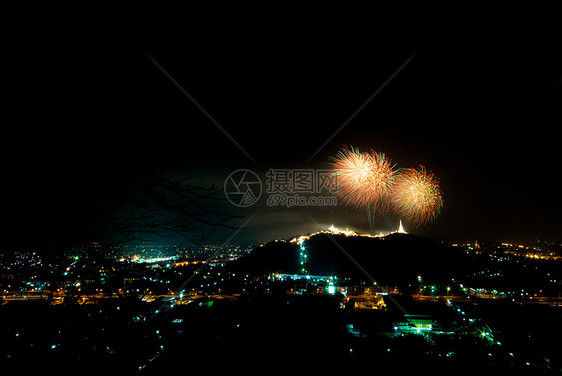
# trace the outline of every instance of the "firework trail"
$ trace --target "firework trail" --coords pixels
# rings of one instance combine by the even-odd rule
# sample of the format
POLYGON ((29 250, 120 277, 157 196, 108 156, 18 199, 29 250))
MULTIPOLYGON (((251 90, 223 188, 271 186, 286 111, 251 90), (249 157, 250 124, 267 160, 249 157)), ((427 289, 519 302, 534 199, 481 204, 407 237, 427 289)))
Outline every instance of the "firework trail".
POLYGON ((424 166, 420 165, 420 169, 410 168, 402 170, 395 180, 392 192, 392 197, 393 207, 395 211, 409 222, 417 226, 431 221, 438 216, 443 205, 443 195, 439 185, 439 179, 432 174, 427 172, 424 166))
POLYGON ((443 195, 439 185, 439 179, 432 174, 427 172, 423 165, 418 168, 396 169, 389 158, 383 153, 372 151, 368 153, 359 151, 359 149, 351 147, 347 148, 343 147, 332 160, 331 164, 337 176, 338 188, 338 196, 344 204, 366 210, 370 226, 372 231, 377 217, 386 219, 385 214, 391 209, 397 214, 416 226, 432 221, 438 216, 443 205, 443 195))
POLYGON ((359 208, 366 208, 367 210, 369 221, 372 227, 375 216, 386 213, 390 207, 390 202, 393 184, 397 173, 389 158, 384 154, 372 150, 370 153, 362 153, 358 149, 352 147, 341 149, 333 159, 332 166, 337 175, 338 183, 338 195, 343 202, 348 205, 359 208))

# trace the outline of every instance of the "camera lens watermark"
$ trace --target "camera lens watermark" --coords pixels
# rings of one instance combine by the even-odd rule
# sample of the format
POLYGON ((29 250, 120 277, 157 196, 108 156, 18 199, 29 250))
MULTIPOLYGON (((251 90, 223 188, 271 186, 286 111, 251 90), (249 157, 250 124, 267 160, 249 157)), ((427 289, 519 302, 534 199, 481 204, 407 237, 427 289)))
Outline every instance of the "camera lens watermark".
MULTIPOLYGON (((334 195, 337 191, 337 176, 332 170, 324 169, 270 169, 266 172, 266 191, 267 195, 266 202, 268 206, 281 206, 289 208, 296 206, 337 206, 337 199, 334 195)), ((250 170, 242 169, 233 172, 226 178, 224 186, 225 195, 232 204, 239 207, 249 207, 258 202, 262 192, 262 182, 256 173, 250 170)))
POLYGON ((245 169, 241 169, 233 172, 226 178, 224 185, 225 194, 228 200, 234 205, 240 207, 246 207, 251 206, 257 202, 261 195, 262 187, 261 181, 257 175, 253 171, 245 169))

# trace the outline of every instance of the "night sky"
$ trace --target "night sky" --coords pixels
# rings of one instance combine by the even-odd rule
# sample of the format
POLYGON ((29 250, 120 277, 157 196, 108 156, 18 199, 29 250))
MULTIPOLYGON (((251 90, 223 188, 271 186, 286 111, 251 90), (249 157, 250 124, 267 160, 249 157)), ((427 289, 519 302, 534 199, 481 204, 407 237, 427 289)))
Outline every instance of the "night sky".
MULTIPOLYGON (((560 240, 559 143, 562 95, 562 62, 554 31, 545 26, 534 30, 482 27, 475 31, 404 32, 399 37, 393 28, 378 31, 363 23, 356 29, 326 25, 311 27, 266 22, 222 29, 211 23, 205 27, 181 28, 168 33, 143 32, 135 36, 82 35, 69 32, 41 33, 37 29, 27 40, 9 45, 9 114, 3 128, 2 151, 3 212, 8 224, 3 233, 5 245, 70 243, 93 240, 114 209, 104 200, 122 181, 142 169, 186 171, 204 184, 221 186, 230 172, 245 167, 263 176, 269 168, 325 168, 328 159, 344 145, 385 152, 401 168, 422 164, 440 178, 445 201, 442 213, 433 223, 409 230, 415 234, 448 241, 481 240, 560 240), (409 62, 310 162, 306 162, 409 58, 409 62), (158 63, 247 153, 242 152, 154 62, 158 63)), ((256 213, 237 240, 258 242, 318 230, 306 212, 320 224, 368 230, 366 213, 340 206, 333 208, 268 208, 262 201, 242 210, 221 202, 220 208, 242 217, 233 223, 239 223, 256 213)), ((391 215, 380 219, 376 227, 384 231, 399 219, 391 215)), ((234 230, 225 229, 213 234, 217 241, 225 241, 234 230)))

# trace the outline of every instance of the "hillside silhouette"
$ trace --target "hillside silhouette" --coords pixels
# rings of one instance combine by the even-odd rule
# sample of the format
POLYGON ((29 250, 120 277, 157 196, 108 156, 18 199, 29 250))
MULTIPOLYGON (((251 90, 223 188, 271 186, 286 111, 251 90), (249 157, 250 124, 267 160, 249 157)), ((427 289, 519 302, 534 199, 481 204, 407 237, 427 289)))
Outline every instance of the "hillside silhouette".
MULTIPOLYGON (((472 261, 463 250, 447 246, 432 240, 408 234, 395 233, 379 238, 359 236, 350 236, 320 233, 312 236, 302 244, 307 257, 304 266, 307 274, 343 277, 355 280, 368 280, 372 278, 380 283, 391 283, 398 284, 410 282, 419 275, 423 276, 424 280, 445 281, 465 273, 471 267, 472 261)), ((301 246, 290 242, 277 241, 268 243, 254 250, 246 256, 232 263, 232 268, 237 271, 258 274, 278 273, 293 274, 301 274, 301 246)))

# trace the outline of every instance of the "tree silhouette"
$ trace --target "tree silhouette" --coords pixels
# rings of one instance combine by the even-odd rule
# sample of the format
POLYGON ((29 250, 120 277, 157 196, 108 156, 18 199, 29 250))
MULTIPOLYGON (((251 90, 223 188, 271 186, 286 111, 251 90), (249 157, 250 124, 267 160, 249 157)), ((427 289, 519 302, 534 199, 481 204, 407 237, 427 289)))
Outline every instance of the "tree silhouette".
POLYGON ((170 172, 143 170, 113 182, 103 198, 102 210, 106 212, 101 216, 107 220, 102 225, 102 229, 97 235, 99 240, 109 244, 117 244, 134 241, 142 241, 148 238, 180 238, 188 243, 199 244, 220 228, 233 228, 231 221, 239 216, 228 213, 227 202, 221 189, 213 185, 208 186, 201 183, 196 183, 193 175, 186 172, 170 172))

